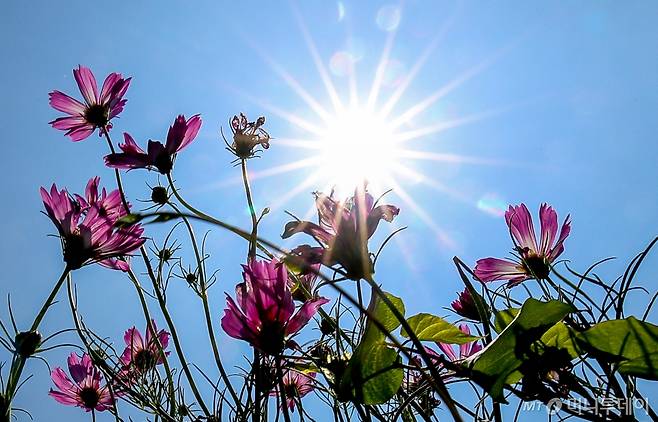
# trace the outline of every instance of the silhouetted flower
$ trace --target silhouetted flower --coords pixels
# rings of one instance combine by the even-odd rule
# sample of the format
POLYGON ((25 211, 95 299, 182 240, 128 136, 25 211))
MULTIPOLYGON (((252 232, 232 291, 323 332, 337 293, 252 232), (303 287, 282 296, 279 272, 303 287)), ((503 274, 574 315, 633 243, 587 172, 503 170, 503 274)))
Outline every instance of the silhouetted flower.
POLYGON ((97 192, 99 179, 94 178, 89 181, 85 198, 77 196, 77 200, 70 196, 66 188, 59 191, 54 183, 49 193, 44 187, 40 190, 46 212, 57 228, 62 242, 64 259, 70 269, 76 269, 91 263, 98 263, 109 268, 127 271, 129 266, 126 260, 127 255, 140 247, 146 239, 142 238, 143 230, 138 224, 122 229, 115 227, 115 220, 125 215, 125 209, 117 202, 118 190, 106 194, 104 190, 99 197, 97 192))
POLYGON ((120 73, 111 73, 106 78, 99 94, 96 80, 90 69, 81 65, 73 70, 73 74, 85 102, 83 103, 59 91, 54 91, 49 94, 51 107, 70 116, 58 118, 50 122, 53 127, 60 130, 65 130, 67 135, 74 141, 80 141, 86 138, 98 128, 102 131, 111 129, 110 121, 121 113, 127 100, 123 98, 129 86, 131 78, 124 79, 120 73))
POLYGON ((105 161, 106 165, 113 168, 128 169, 144 168, 156 170, 165 175, 171 171, 176 154, 182 150, 192 142, 196 136, 201 126, 202 121, 198 113, 187 120, 183 115, 179 115, 169 129, 166 142, 164 145, 159 141, 149 140, 146 152, 139 147, 134 140, 128 133, 124 133, 124 137, 125 143, 118 145, 123 152, 110 154, 105 157, 105 161))
MULTIPOLYGON (((451 304, 452 309, 459 315, 463 317, 476 321, 481 321, 481 317, 479 314, 476 303, 468 288, 465 288, 459 295, 458 299, 454 300, 451 304)), ((485 311, 488 311, 488 306, 485 302, 481 300, 482 305, 485 307, 485 311)))
MULTIPOLYGON (((441 343, 436 343, 437 345, 450 361, 454 362, 462 360, 469 357, 482 350, 482 345, 475 341, 459 345, 458 355, 454 350, 453 345, 449 344, 441 343)), ((460 324, 459 328, 464 334, 470 335, 470 331, 469 327, 465 324, 460 324)))
POLYGON ((558 227, 557 214, 552 207, 544 203, 540 208, 541 239, 539 245, 536 241, 532 218, 525 204, 517 206, 510 206, 505 216, 515 247, 514 250, 517 254, 517 261, 513 261, 495 258, 478 259, 474 273, 481 281, 486 282, 497 280, 509 280, 508 286, 514 286, 528 279, 546 279, 550 272, 550 265, 564 250, 563 243, 570 233, 571 227, 570 216, 567 215, 557 238, 558 227))
POLYGON ((316 205, 319 217, 319 224, 306 221, 293 221, 286 224, 282 238, 287 238, 296 233, 303 232, 313 237, 321 245, 317 247, 302 245, 292 250, 290 255, 308 266, 319 263, 330 267, 336 264, 341 265, 348 277, 355 280, 370 276, 373 271, 371 259, 368 250, 368 240, 375 232, 380 220, 391 222, 399 212, 399 208, 392 205, 380 205, 376 206, 373 198, 365 189, 361 188, 355 192, 354 196, 345 202, 336 201, 333 197, 320 193, 316 193, 316 205))
MULTIPOLYGON (((299 403, 302 397, 303 397, 314 389, 314 379, 316 375, 315 373, 306 374, 293 369, 288 369, 283 373, 282 381, 286 398, 286 404, 281 403, 288 406, 290 410, 294 412, 296 403, 299 403)), ((270 395, 279 395, 279 386, 277 385, 275 390, 270 395)))
POLYGON ((121 357, 121 361, 126 369, 130 370, 134 370, 140 373, 147 371, 164 362, 165 355, 170 355, 164 350, 167 348, 170 334, 164 330, 157 331, 155 321, 151 321, 151 326, 146 328, 145 340, 135 326, 127 330, 124 335, 124 339, 126 346, 121 357), (152 336, 152 332, 157 333, 155 338, 152 336))
POLYGON ((236 285, 236 302, 227 293, 227 307, 221 322, 222 327, 229 336, 247 341, 253 346, 267 353, 274 355, 280 353, 286 345, 286 339, 300 331, 302 327, 306 325, 316 312, 318 308, 330 300, 321 297, 306 300, 296 313, 288 281, 288 271, 284 264, 274 259, 268 261, 250 260, 248 264, 243 266, 243 276, 244 282, 236 285))
POLYGON ((61 404, 80 407, 84 409, 88 412, 94 410, 99 411, 103 411, 113 408, 114 400, 107 385, 101 385, 102 377, 100 372, 93 364, 90 356, 85 353, 81 358, 75 353, 71 353, 68 359, 68 365, 69 371, 73 380, 59 367, 54 369, 51 373, 51 377, 58 390, 50 389, 49 395, 61 404))
POLYGON ((233 141, 231 144, 224 138, 228 150, 232 152, 239 159, 248 159, 254 157, 258 151, 258 147, 261 146, 265 149, 269 148, 270 135, 261 127, 265 124, 265 117, 261 116, 254 122, 249 122, 246 116, 242 113, 238 116, 234 116, 230 121, 230 125, 233 136, 233 141))

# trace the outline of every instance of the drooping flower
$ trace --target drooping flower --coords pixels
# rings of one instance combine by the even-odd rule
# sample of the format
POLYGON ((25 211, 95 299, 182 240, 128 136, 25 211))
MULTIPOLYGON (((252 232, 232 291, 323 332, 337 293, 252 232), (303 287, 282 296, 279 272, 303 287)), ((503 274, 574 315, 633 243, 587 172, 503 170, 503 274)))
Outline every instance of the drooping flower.
MULTIPOLYGON (((454 362, 462 360, 469 357, 482 350, 482 346, 477 340, 475 341, 459 345, 458 354, 455 351, 455 350, 451 344, 440 343, 436 343, 437 345, 450 361, 454 362)), ((459 329, 464 333, 468 335, 471 333, 469 327, 465 324, 460 324, 459 329)))
POLYGON ((81 65, 73 71, 74 77, 84 99, 83 103, 57 90, 49 94, 51 107, 69 115, 58 118, 50 122, 53 127, 60 130, 65 130, 67 135, 74 141, 80 141, 85 139, 97 129, 101 129, 100 135, 111 128, 111 120, 120 114, 124 107, 127 100, 123 98, 129 86, 131 78, 124 79, 120 73, 111 73, 106 77, 99 94, 96 80, 90 69, 81 65))
MULTIPOLYGON (((316 374, 312 372, 308 374, 292 369, 287 369, 283 375, 282 380, 286 399, 286 403, 281 405, 287 405, 292 412, 294 412, 296 403, 299 403, 302 397, 303 397, 314 389, 314 381, 316 374)), ((277 385, 270 395, 279 395, 279 386, 277 385)))
MULTIPOLYGON (((466 318, 476 321, 481 321, 481 317, 478 311, 476 303, 468 288, 465 288, 459 295, 457 299, 452 302, 451 305, 452 309, 459 315, 466 318)), ((485 307, 485 311, 488 312, 489 310, 488 306, 485 302, 481 300, 482 305, 485 307)))
POLYGON ((128 133, 124 133, 125 143, 118 145, 123 152, 110 154, 105 157, 105 161, 106 165, 113 168, 128 169, 144 168, 158 171, 162 174, 167 174, 171 171, 177 153, 189 145, 195 138, 201 126, 202 121, 198 114, 187 119, 182 115, 178 116, 168 131, 166 143, 164 145, 159 141, 148 140, 147 151, 142 150, 128 133))
POLYGON ((51 378, 58 390, 50 389, 49 395, 61 404, 80 407, 89 412, 93 410, 99 411, 104 411, 112 408, 115 402, 107 385, 102 385, 102 375, 99 369, 94 366, 90 357, 86 353, 80 358, 76 353, 72 353, 68 358, 68 367, 71 378, 59 367, 54 369, 51 373, 51 378))
POLYGON ((126 345, 121 357, 121 361, 126 370, 132 370, 138 373, 143 373, 164 362, 164 358, 170 354, 164 350, 167 348, 170 334, 164 330, 157 331, 155 321, 151 321, 150 327, 146 328, 145 339, 140 332, 135 326, 127 330, 124 335, 124 341, 126 345), (156 337, 151 335, 156 332, 156 337))
POLYGON ((282 238, 287 238, 296 233, 303 232, 313 237, 321 245, 317 247, 302 245, 292 250, 290 255, 295 257, 308 266, 319 263, 330 267, 337 264, 341 265, 348 277, 355 280, 370 276, 374 270, 368 250, 368 240, 375 232, 381 219, 390 222, 399 214, 399 208, 392 205, 376 205, 372 196, 363 188, 358 188, 352 198, 344 202, 336 201, 333 197, 320 193, 315 194, 319 220, 318 224, 306 221, 293 221, 286 224, 282 238))
POLYGON ((98 178, 93 178, 88 182, 86 194, 84 198, 78 195, 76 200, 70 195, 66 189, 59 190, 54 183, 49 192, 43 186, 40 191, 47 214, 57 228, 62 243, 64 260, 70 269, 77 269, 87 264, 98 263, 109 268, 127 271, 129 267, 126 257, 141 246, 146 240, 142 238, 143 228, 137 224, 129 227, 115 227, 116 220, 126 214, 117 197, 121 194, 117 191, 113 191, 108 194, 103 190, 98 196, 98 178))
POLYGON ((274 355, 278 354, 285 348, 287 339, 297 333, 309 322, 320 306, 330 301, 321 297, 309 299, 295 312, 295 307, 288 282, 288 271, 285 265, 275 259, 269 261, 260 261, 253 259, 247 265, 243 265, 243 276, 244 282, 236 285, 236 301, 227 294, 227 307, 221 322, 222 327, 229 336, 247 341, 253 346, 264 352, 274 355))
POLYGON ((510 206, 505 215, 506 222, 509 228, 514 243, 517 260, 513 261, 495 258, 485 258, 477 261, 474 273, 481 281, 486 282, 498 280, 508 280, 508 286, 514 286, 528 279, 546 279, 550 272, 550 265, 564 250, 564 242, 571 230, 571 223, 569 215, 565 218, 558 237, 558 225, 557 214, 552 207, 544 203, 540 208, 539 214, 541 227, 540 242, 537 244, 532 218, 525 204, 517 206, 510 206))
POLYGON ((224 138, 228 150, 232 152, 238 159, 248 159, 254 157, 258 151, 258 147, 261 146, 265 149, 269 148, 270 135, 262 128, 265 123, 265 117, 261 116, 254 122, 249 122, 246 116, 242 113, 238 116, 234 116, 230 121, 230 125, 233 136, 233 141, 231 144, 224 138))

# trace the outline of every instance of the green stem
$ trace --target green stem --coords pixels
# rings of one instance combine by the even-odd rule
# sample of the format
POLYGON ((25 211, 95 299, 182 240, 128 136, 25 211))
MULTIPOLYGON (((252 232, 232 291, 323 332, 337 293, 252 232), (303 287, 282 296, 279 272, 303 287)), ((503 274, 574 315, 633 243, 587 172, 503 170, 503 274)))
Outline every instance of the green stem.
POLYGON ((252 195, 249 180, 247 169, 246 160, 242 158, 241 163, 242 177, 248 205, 251 217, 252 223, 252 228, 251 235, 249 243, 249 249, 248 256, 250 259, 254 259, 256 255, 257 237, 257 231, 258 221, 253 203, 252 195))
POLYGON ((430 371, 431 376, 429 377, 435 389, 448 408, 454 420, 460 422, 462 419, 443 381, 434 364, 425 351, 424 347, 414 332, 409 325, 404 317, 377 284, 371 276, 364 278, 372 288, 372 294, 377 294, 384 303, 388 307, 395 317, 401 324, 402 328, 408 333, 410 339, 430 371))
POLYGON ((170 368, 167 356, 156 332, 151 322, 152 320, 142 288, 131 268, 128 273, 135 286, 146 322, 146 327, 151 333, 151 338, 155 339, 156 344, 161 355, 167 378, 170 409, 169 409, 171 417, 175 417, 176 408, 175 387, 173 379, 173 375, 170 368))
MULTIPOLYGON (((5 415, 2 416, 7 420, 11 420, 11 402, 13 399, 23 371, 27 357, 19 355, 15 353, 10 371, 4 396, 5 396, 6 404, 5 415)), ((31 331, 36 331, 48 310, 53 303, 66 278, 70 271, 69 267, 66 265, 62 273, 32 324, 30 330, 31 331)))
POLYGON ((279 390, 280 404, 284 416, 285 422, 290 422, 290 416, 288 411, 287 396, 286 398, 285 386, 283 380, 283 374, 281 366, 281 357, 277 356, 275 360, 276 364, 277 375, 279 390))
MULTIPOLYGON (((162 312, 164 316, 171 334, 177 354, 191 389, 199 405, 206 416, 210 416, 210 413, 201 396, 195 383, 184 356, 173 322, 166 306, 166 303, 159 287, 145 247, 141 245, 140 251, 155 292, 162 312)), ((115 168, 115 174, 117 185, 126 213, 130 213, 129 205, 126 199, 119 170, 115 168)), ((103 133, 106 139, 111 152, 114 154, 115 150, 107 129, 103 129, 103 133)), ((169 174, 167 176, 171 183, 171 178, 169 174)))
MULTIPOLYGON (((216 365, 225 384, 231 395, 238 410, 238 414, 242 414, 241 403, 231 383, 227 373, 222 363, 215 336, 214 331, 207 292, 206 278, 203 261, 197 245, 196 239, 193 228, 186 216, 182 217, 188 231, 199 270, 200 294, 204 310, 206 325, 216 365)), ((178 213, 182 215, 176 206, 170 203, 170 206, 178 213)))

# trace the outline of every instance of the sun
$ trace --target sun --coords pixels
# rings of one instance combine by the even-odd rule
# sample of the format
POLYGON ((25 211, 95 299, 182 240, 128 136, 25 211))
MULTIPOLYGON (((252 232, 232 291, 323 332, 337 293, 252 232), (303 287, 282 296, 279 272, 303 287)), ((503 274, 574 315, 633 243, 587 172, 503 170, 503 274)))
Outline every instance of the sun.
POLYGON ((320 153, 319 158, 320 166, 318 170, 319 178, 341 197, 346 196, 354 192, 355 188, 366 183, 371 191, 381 193, 397 165, 399 149, 394 130, 382 117, 363 107, 352 107, 341 111, 327 120, 326 126, 317 140, 320 153))

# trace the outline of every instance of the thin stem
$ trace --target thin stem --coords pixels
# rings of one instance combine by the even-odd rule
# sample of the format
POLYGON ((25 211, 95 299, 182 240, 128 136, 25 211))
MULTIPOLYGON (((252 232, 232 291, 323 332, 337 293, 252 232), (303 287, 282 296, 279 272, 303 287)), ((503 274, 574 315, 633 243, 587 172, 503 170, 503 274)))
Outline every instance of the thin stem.
POLYGON ((285 386, 283 380, 283 374, 281 366, 281 357, 277 356, 275 360, 276 364, 277 376, 279 389, 280 405, 286 422, 290 422, 290 416, 288 410, 287 399, 285 390, 285 386))
MULTIPOLYGON (((242 412, 242 405, 231 383, 227 373, 222 363, 215 336, 214 331, 207 292, 205 272, 203 261, 197 245, 196 239, 193 228, 188 218, 183 216, 182 218, 188 231, 199 270, 200 294, 204 310, 206 325, 216 365, 224 382, 230 393, 240 413, 242 412)), ((169 205, 179 214, 181 213, 176 206, 170 203, 169 205)))
POLYGON ((430 371, 431 377, 425 377, 429 380, 432 379, 433 386, 441 398, 446 404, 452 416, 455 421, 462 421, 461 417, 441 377, 432 361, 427 354, 422 344, 414 332, 409 325, 404 317, 377 284, 371 276, 364 279, 370 284, 372 290, 372 294, 377 294, 390 310, 406 332, 430 371))
MULTIPOLYGON (((177 354, 191 389, 199 405, 206 416, 210 416, 210 412, 203 401, 186 362, 174 324, 166 306, 166 302, 159 288, 157 280, 154 273, 145 247, 141 245, 140 251, 155 292, 162 312, 164 316, 171 334, 177 354)), ((115 168, 115 174, 117 185, 122 201, 126 213, 130 213, 129 205, 126 199, 119 170, 115 168)), ((105 127, 102 131, 106 139, 111 152, 114 153, 115 151, 112 141, 109 135, 109 131, 105 127)), ((171 183, 171 178, 169 174, 167 176, 171 183)))
POLYGON ((252 223, 252 228, 250 240, 249 244, 249 248, 248 257, 251 259, 255 258, 256 254, 257 237, 257 233, 258 221, 253 203, 252 195, 249 180, 246 162, 246 160, 242 158, 241 163, 242 177, 247 201, 251 217, 252 223))
MULTIPOLYGON (((22 356, 15 353, 12 364, 5 392, 5 398, 7 401, 7 408, 4 416, 8 421, 11 417, 11 402, 16 392, 27 358, 26 356, 22 356)), ((32 324, 30 330, 31 331, 36 331, 48 310, 53 303, 67 276, 70 272, 69 266, 66 266, 62 273, 32 324)))
POLYGON ((165 372, 167 376, 167 380, 169 393, 170 411, 171 416, 175 417, 176 408, 175 389, 172 372, 169 365, 167 356, 161 343, 159 337, 151 323, 152 320, 142 288, 137 278, 131 269, 130 269, 128 273, 135 286, 146 322, 147 330, 151 331, 151 338, 155 339, 157 346, 165 368, 165 372))

